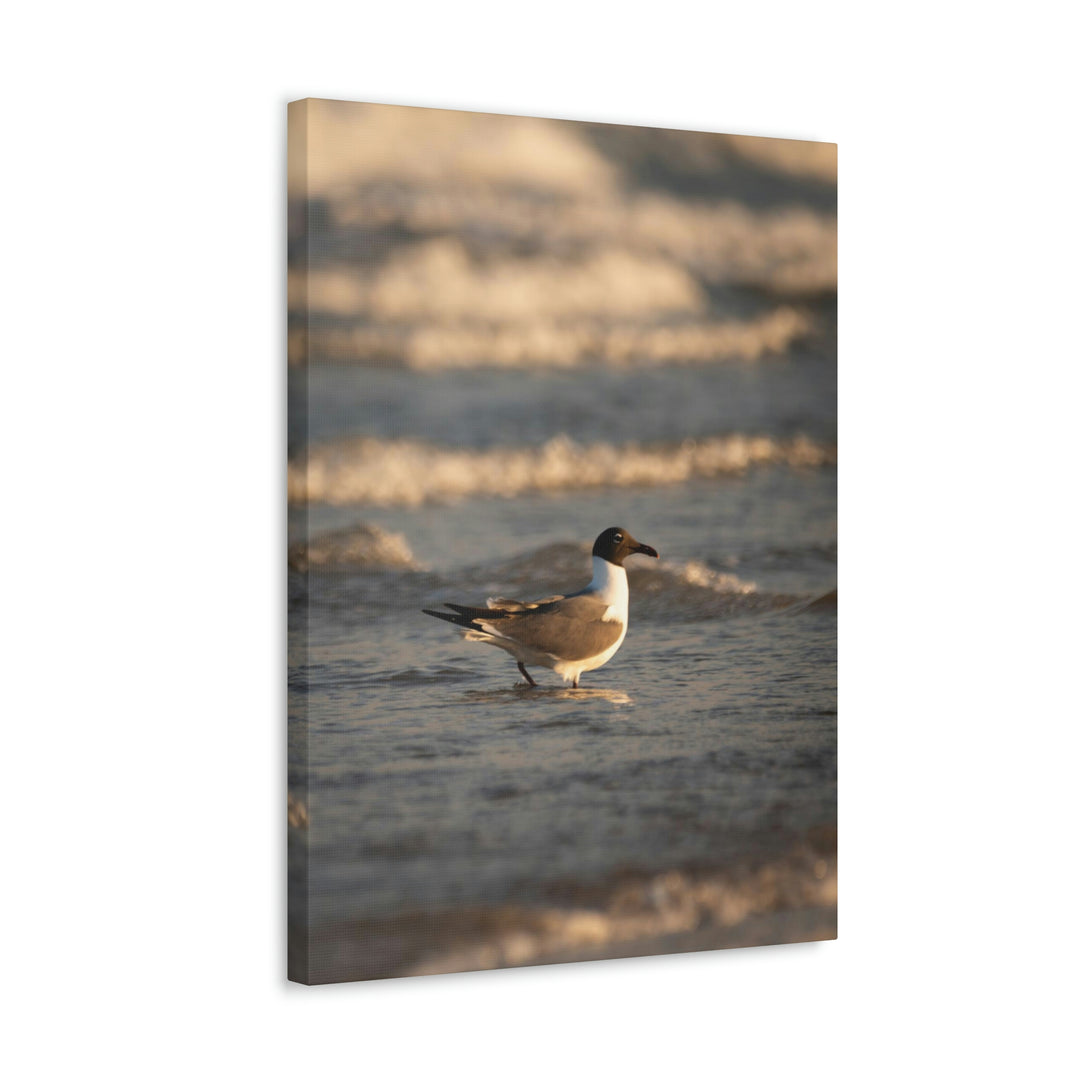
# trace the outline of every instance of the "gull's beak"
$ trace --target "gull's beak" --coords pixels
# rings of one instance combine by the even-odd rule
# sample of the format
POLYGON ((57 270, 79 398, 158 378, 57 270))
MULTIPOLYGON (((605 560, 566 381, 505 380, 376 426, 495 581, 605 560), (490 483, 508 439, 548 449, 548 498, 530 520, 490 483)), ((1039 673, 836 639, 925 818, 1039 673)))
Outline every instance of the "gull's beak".
POLYGON ((632 553, 640 553, 650 556, 654 558, 658 558, 658 552, 652 547, 645 544, 638 544, 634 549, 632 553))

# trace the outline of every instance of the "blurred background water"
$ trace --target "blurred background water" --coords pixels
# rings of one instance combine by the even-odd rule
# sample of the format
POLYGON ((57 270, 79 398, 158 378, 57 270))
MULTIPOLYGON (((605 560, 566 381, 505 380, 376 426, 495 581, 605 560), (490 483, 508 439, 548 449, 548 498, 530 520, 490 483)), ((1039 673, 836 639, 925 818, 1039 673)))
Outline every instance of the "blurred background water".
POLYGON ((290 112, 289 661, 291 971, 309 982, 831 937, 836 927, 836 157, 831 145, 309 100, 290 112), (614 523, 660 550, 660 561, 631 560, 630 632, 616 657, 569 692, 547 671, 527 690, 507 654, 471 643, 419 611, 447 600, 481 604, 487 595, 537 596, 579 588, 588 581, 592 538, 614 523))

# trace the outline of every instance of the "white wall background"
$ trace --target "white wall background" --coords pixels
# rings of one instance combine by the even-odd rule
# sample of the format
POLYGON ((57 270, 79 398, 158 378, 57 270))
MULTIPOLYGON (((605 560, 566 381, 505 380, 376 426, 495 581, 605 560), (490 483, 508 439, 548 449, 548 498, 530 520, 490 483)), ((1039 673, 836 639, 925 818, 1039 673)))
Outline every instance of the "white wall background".
POLYGON ((3 480, 4 654, 4 1010, 11 1075, 216 1076, 1051 1076, 1075 1067, 1075 897, 1076 325, 1075 66, 1062 5, 844 4, 412 3, 193 3, 21 6, 5 16, 3 480), (841 167, 841 939, 834 943, 312 989, 285 985, 283 947, 283 245, 285 101, 308 95, 838 141, 841 167), (202 598, 223 598, 223 619, 207 627, 202 598))

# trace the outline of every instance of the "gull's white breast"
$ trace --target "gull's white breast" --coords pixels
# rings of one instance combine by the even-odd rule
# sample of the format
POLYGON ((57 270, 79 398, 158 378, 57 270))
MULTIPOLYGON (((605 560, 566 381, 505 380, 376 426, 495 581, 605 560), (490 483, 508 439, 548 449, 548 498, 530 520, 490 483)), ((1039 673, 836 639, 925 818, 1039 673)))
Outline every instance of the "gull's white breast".
POLYGON ((627 576, 624 568, 613 564, 598 556, 593 556, 594 575, 586 591, 594 594, 608 605, 603 617, 603 621, 614 621, 623 624, 624 630, 628 621, 628 610, 629 594, 627 576))

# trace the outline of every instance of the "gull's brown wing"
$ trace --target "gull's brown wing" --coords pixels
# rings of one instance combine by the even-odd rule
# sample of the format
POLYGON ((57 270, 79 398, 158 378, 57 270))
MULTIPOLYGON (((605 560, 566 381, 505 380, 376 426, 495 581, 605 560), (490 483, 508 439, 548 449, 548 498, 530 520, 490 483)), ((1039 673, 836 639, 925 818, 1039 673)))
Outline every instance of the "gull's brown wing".
POLYGON ((493 632, 536 650, 570 661, 587 659, 602 653, 618 641, 623 631, 622 623, 602 620, 608 605, 597 597, 588 594, 562 598, 519 612, 501 610, 478 614, 472 617, 480 623, 490 620, 493 632))

